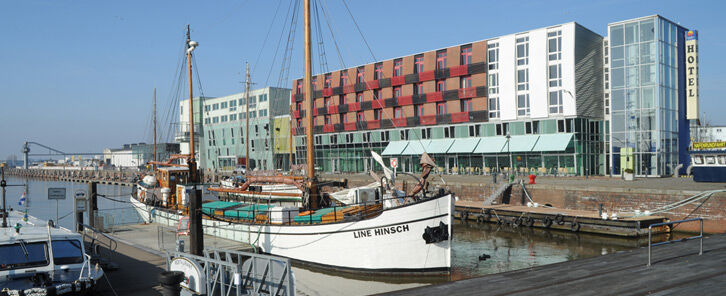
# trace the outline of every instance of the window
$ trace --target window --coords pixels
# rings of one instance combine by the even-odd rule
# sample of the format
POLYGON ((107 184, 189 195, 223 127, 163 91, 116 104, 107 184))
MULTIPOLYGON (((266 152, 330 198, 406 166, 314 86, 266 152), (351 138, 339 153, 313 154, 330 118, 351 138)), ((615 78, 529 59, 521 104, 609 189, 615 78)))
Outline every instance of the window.
POLYGON ((233 100, 229 101, 229 105, 231 109, 231 107, 236 107, 237 102, 236 100, 233 100))
POLYGON ((397 77, 403 75, 403 72, 402 59, 395 59, 393 63, 393 76, 397 77))
POLYGON ((529 37, 520 37, 516 39, 516 57, 517 65, 528 65, 529 47, 529 37))
POLYGON ((549 82, 549 87, 561 87, 562 85, 562 69, 561 64, 556 64, 552 65, 549 65, 548 70, 549 70, 549 74, 548 78, 549 82))
POLYGON ((249 111, 249 117, 252 118, 256 118, 257 116, 257 112, 253 110, 254 111, 249 111))
POLYGON ((382 63, 377 63, 379 64, 375 64, 374 69, 374 80, 379 80, 383 78, 383 67, 382 63))
POLYGON ((455 136, 455 127, 451 126, 447 127, 444 127, 444 138, 454 138, 455 136))
POLYGON ((303 109, 302 104, 302 102, 296 102, 296 106, 295 110, 299 111, 303 109))
POLYGON ((325 125, 329 125, 332 124, 332 119, 331 115, 324 115, 324 123, 325 125))
POLYGON ((264 117, 268 115, 268 111, 267 109, 263 109, 258 111, 259 115, 259 117, 264 117))
POLYGON ((366 143, 370 141, 370 137, 371 133, 369 132, 364 132, 366 133, 362 133, 362 142, 366 143))
POLYGON ((422 104, 416 104, 414 108, 415 113, 414 116, 417 117, 425 115, 424 110, 424 105, 422 104))
POLYGON ((462 76, 460 79, 460 88, 462 88, 463 89, 472 87, 472 80, 471 76, 462 76))
POLYGON ((467 65, 472 63, 472 46, 470 45, 466 45, 461 47, 461 52, 460 65, 467 65))
POLYGON ((324 78, 324 88, 331 88, 332 86, 332 79, 331 74, 326 74, 324 78))
POLYGON ((340 76, 340 86, 344 86, 349 84, 348 77, 348 75, 347 70, 342 70, 340 76))
POLYGON ((302 122, 302 118, 297 118, 296 121, 296 127, 301 127, 303 126, 302 122))
POLYGON ((324 106, 327 107, 332 106, 332 99, 329 97, 325 97, 324 100, 324 106))
POLYGON ((383 116, 382 117, 383 113, 382 115, 382 109, 375 109, 374 112, 374 120, 381 120, 383 116))
POLYGON ((219 123, 219 117, 213 117, 212 119, 212 123, 219 123))
POLYGON ((365 81, 364 74, 365 71, 363 67, 359 67, 358 69, 357 67, 357 72, 356 83, 362 83, 365 81))
POLYGON ((249 108, 256 108, 256 96, 252 96, 250 97, 249 98, 249 108))
POLYGON ((373 98, 374 100, 378 100, 382 99, 381 92, 381 90, 380 89, 376 89, 374 90, 373 91, 373 98))
POLYGON ((362 92, 358 92, 357 94, 356 92, 356 102, 359 103, 363 102, 363 94, 362 92))
MULTIPOLYGON (((303 80, 299 80, 297 81, 296 92, 298 94, 302 94, 303 92, 303 80)), ((243 104, 241 101, 240 104, 243 104)))
POLYGON ((312 80, 312 87, 313 91, 318 89, 317 82, 317 77, 313 77, 312 80))
POLYGON ((221 122, 227 122, 228 117, 227 115, 223 115, 222 117, 221 115, 221 122))
POLYGON ((491 43, 487 44, 487 55, 488 69, 490 70, 494 70, 498 69, 498 63, 499 51, 498 44, 496 41, 495 43, 491 43))
POLYGON ((350 133, 345 135, 345 139, 346 143, 352 143, 354 139, 354 135, 350 133))
POLYGON ((364 112, 362 111, 357 111, 356 114, 356 118, 358 122, 363 122, 365 121, 364 112))
POLYGON ((469 128, 469 136, 472 137, 479 137, 480 135, 480 125, 470 125, 469 128))
POLYGON ((394 118, 403 118, 403 112, 402 107, 395 107, 394 110, 394 118))
POLYGON ((399 130, 399 136, 401 140, 408 140, 409 133, 409 129, 399 130))
MULTIPOLYGON (((211 111, 210 110, 210 106, 209 105, 205 105, 204 107, 204 111, 207 112, 211 111)), ((181 108, 181 114, 183 114, 183 108, 181 108)))
POLYGON ((549 94, 549 113, 554 114, 562 114, 563 112, 563 100, 562 96, 563 92, 562 90, 556 90, 554 91, 550 91, 549 94))
POLYGON ((418 55, 414 57, 414 73, 422 73, 424 70, 424 59, 423 55, 418 55))
POLYGON ((53 260, 54 264, 74 264, 83 263, 84 259, 83 257, 83 253, 80 241, 76 240, 53 240, 52 242, 53 260))
POLYGON ((561 60, 562 58, 562 32, 559 30, 554 32, 548 32, 548 58, 550 61, 561 60))
POLYGON ((441 70, 446 68, 447 66, 446 60, 447 56, 447 55, 446 51, 439 51, 438 53, 437 51, 436 62, 436 70, 441 70))
POLYGON ((244 98, 240 98, 238 101, 240 106, 242 106, 246 104, 246 99, 244 98))
POLYGON ((210 124, 211 122, 210 118, 205 118, 205 124, 210 124))
POLYGON ((436 104, 437 115, 447 114, 446 102, 440 102, 436 104))
POLYGON ((213 104, 212 107, 213 110, 219 110, 219 104, 217 103, 215 104, 213 104))
POLYGON ((239 116, 240 119, 246 119, 246 113, 240 113, 239 116))
POLYGON ((530 99, 529 94, 519 94, 517 97, 517 115, 520 116, 529 116, 530 114, 530 99))
POLYGON ((491 97, 488 99, 489 117, 492 118, 499 118, 500 113, 499 110, 499 98, 497 97, 491 97))
POLYGON ((460 100, 460 108, 461 112, 472 112, 473 110, 473 100, 471 99, 464 99, 460 100))
POLYGON ((380 131, 380 136, 381 142, 388 142, 390 139, 390 135, 389 131, 382 131, 381 133, 380 131))
POLYGON ((526 69, 521 69, 517 70, 517 90, 520 91, 524 91, 529 90, 529 73, 528 68, 524 68, 526 69))
POLYGON ((33 242, 35 243, 11 244, 7 244, 0 246, 0 257, 4 259, 4 263, 0 266, 0 270, 17 269, 26 268, 36 266, 43 266, 49 264, 47 246, 45 242, 33 242))
POLYGON ((538 134, 539 122, 540 121, 535 121, 531 122, 525 122, 525 134, 538 134))
POLYGON ((496 124, 495 127, 495 132, 497 136, 499 136, 503 135, 502 126, 502 124, 496 124))
POLYGON ((436 91, 438 92, 442 92, 446 91, 446 85, 445 80, 437 80, 436 83, 436 91))
POLYGON ((342 105, 346 104, 345 99, 345 95, 339 95, 338 98, 338 105, 342 105))
POLYGON ((565 121, 563 120, 558 120, 557 122, 557 126, 558 132, 562 133, 565 132, 565 121))
POLYGON ((348 122, 348 118, 347 114, 339 114, 342 118, 343 123, 348 123, 349 121, 348 122))
POLYGON ((430 139, 431 137, 431 128, 425 128, 421 129, 421 139, 430 139))
POLYGON ((261 102, 266 102, 268 99, 268 94, 262 94, 258 96, 258 102, 263 103, 261 102))
POLYGON ((398 87, 394 87, 393 90, 393 97, 396 98, 400 97, 402 95, 402 91, 400 86, 398 87))
POLYGON ((414 83, 413 88, 413 92, 415 95, 419 95, 424 94, 423 87, 423 83, 414 83))
POLYGON ((488 76, 488 81, 489 81, 488 85, 489 93, 490 95, 494 94, 498 94, 498 73, 490 73, 488 76))

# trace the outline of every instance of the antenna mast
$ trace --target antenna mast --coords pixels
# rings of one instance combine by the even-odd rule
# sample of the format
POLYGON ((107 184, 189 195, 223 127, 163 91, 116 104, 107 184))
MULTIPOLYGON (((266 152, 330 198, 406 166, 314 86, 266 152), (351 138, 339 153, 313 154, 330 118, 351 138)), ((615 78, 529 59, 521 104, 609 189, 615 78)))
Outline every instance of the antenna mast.
POLYGON ((251 84, 250 77, 249 66, 246 61, 246 72, 245 91, 246 113, 246 121, 245 142, 245 146, 246 150, 245 157, 246 157, 245 164, 246 167, 245 170, 246 175, 250 171, 251 167, 250 165, 249 146, 249 136, 250 138, 249 129, 249 102, 250 82, 251 84))
POLYGON ((156 100, 156 88, 154 88, 153 103, 153 127, 154 131, 153 134, 154 139, 153 137, 154 160, 153 169, 156 170, 157 166, 156 164, 157 160, 157 121, 156 100))

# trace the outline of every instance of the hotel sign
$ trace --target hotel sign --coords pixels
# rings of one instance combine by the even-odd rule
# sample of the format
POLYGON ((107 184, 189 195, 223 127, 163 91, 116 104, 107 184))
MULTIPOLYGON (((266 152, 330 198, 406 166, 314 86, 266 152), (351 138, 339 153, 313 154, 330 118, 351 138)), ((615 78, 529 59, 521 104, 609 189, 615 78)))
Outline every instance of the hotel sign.
POLYGON ((686 32, 686 39, 685 44, 686 52, 685 56, 686 74, 686 118, 690 120, 694 119, 698 119, 699 108, 698 101, 698 33, 694 30, 690 30, 686 32))

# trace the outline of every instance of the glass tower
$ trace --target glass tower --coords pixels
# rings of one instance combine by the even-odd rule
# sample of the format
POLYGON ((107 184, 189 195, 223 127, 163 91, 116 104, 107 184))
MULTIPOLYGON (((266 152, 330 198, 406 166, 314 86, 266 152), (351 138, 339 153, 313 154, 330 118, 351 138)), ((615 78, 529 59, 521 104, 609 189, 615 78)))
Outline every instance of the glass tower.
MULTIPOLYGON (((685 88, 683 83, 685 71, 683 63, 684 35, 686 29, 658 15, 654 15, 615 23, 608 25, 610 60, 610 89, 612 118, 610 128, 611 166, 612 174, 619 174, 628 169, 638 176, 662 176, 672 174, 679 162, 679 153, 686 149, 679 145, 682 140, 688 145, 688 125, 685 119, 685 88), (685 124, 685 131, 679 124, 685 124)), ((681 156, 680 163, 686 161, 685 156, 681 156)))

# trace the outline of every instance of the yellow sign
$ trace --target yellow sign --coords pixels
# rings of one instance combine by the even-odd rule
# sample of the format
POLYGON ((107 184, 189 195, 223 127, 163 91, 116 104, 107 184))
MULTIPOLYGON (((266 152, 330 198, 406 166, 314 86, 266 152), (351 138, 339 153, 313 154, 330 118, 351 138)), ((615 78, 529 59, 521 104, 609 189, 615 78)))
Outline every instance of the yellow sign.
MULTIPOLYGON (((275 117, 274 120, 274 129, 273 133, 274 141, 274 153, 277 154, 290 153, 290 117, 275 117)), ((294 146, 293 149, 293 154, 294 152, 294 146)))
POLYGON ((693 149, 695 150, 716 149, 722 149, 726 148, 726 142, 694 142, 693 145, 693 149))
POLYGON ((686 54, 685 52, 686 88, 686 119, 692 120, 693 119, 698 119, 699 108, 698 99, 698 44, 697 31, 689 30, 686 35, 685 48, 686 54))

